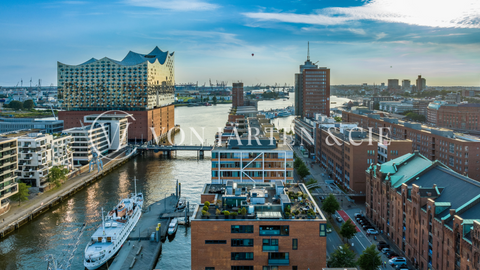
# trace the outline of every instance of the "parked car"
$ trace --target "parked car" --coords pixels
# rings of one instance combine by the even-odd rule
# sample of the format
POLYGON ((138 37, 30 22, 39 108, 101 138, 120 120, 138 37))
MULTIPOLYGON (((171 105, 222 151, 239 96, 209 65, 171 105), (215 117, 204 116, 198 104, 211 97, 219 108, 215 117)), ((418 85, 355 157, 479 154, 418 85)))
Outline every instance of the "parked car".
POLYGON ((367 229, 367 233, 373 235, 377 235, 378 233, 378 231, 374 229, 367 229))
POLYGON ((363 215, 359 213, 355 213, 354 216, 356 218, 363 217, 363 215))
POLYGON ((371 226, 366 226, 368 227, 362 227, 364 231, 369 232, 367 231, 371 229, 374 230, 375 228, 371 226))
POLYGON ((409 270, 408 266, 405 264, 401 265, 397 265, 395 268, 398 270, 409 270))
POLYGON ((383 248, 388 248, 390 247, 389 244, 385 243, 387 242, 381 241, 379 243, 378 241, 377 248, 380 252, 383 248))
POLYGON ((399 257, 400 255, 392 251, 389 252, 385 254, 389 259, 392 259, 396 257, 399 257))
POLYGON ((339 216, 336 217, 337 222, 341 223, 342 221, 343 223, 343 219, 339 216))
POLYGON ((389 248, 386 247, 382 249, 381 252, 385 254, 386 254, 391 251, 389 248))
POLYGON ((391 266, 402 265, 407 263, 406 258, 402 257, 397 257, 390 259, 389 262, 391 266))

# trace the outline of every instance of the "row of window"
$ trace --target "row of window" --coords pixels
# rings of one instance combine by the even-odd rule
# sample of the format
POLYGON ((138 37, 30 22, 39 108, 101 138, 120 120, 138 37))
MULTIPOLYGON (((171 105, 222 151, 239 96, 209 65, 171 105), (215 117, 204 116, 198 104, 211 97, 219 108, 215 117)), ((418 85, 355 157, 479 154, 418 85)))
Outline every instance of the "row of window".
MULTIPOLYGON (((231 266, 231 270, 254 270, 254 267, 252 266, 231 266)), ((279 269, 278 266, 264 266, 263 265, 262 270, 277 270, 279 269)), ((206 267, 205 270, 215 270, 215 267, 206 267)), ((296 270, 299 268, 296 266, 292 266, 292 270, 296 270)))
MULTIPOLYGON (((259 235, 270 236, 277 236, 275 235, 284 236, 288 236, 289 234, 289 226, 287 225, 277 225, 275 226, 259 226, 259 235)), ((231 233, 254 233, 254 230, 253 225, 231 225, 231 233)), ((320 233, 319 235, 323 237, 326 236, 326 224, 320 224, 320 233)))

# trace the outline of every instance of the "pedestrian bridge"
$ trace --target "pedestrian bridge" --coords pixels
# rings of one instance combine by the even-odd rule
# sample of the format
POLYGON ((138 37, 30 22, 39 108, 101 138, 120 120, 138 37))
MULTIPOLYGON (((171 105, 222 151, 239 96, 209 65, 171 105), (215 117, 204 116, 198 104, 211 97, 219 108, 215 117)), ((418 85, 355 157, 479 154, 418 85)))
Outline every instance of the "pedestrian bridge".
POLYGON ((215 147, 212 145, 141 145, 136 147, 138 151, 139 150, 151 150, 156 151, 154 150, 161 151, 210 151, 215 147))

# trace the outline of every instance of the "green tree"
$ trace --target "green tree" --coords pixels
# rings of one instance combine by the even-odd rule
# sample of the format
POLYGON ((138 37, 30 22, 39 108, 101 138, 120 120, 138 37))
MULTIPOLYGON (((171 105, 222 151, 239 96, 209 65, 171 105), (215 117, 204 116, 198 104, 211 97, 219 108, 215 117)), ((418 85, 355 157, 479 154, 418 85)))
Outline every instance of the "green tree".
POLYGON ((350 220, 348 220, 342 224, 340 231, 340 234, 342 237, 347 239, 347 241, 351 239, 357 233, 355 224, 349 219, 350 220))
POLYGON ((213 102, 213 104, 217 104, 217 98, 215 95, 212 100, 213 102))
POLYGON ((297 168, 297 172, 300 177, 303 178, 311 173, 309 171, 308 169, 304 163, 303 163, 297 168))
POLYGON ((296 158, 294 162, 294 168, 297 169, 303 164, 303 162, 300 158, 296 158))
POLYGON ((322 204, 322 210, 331 216, 333 214, 338 210, 340 209, 340 206, 338 202, 333 194, 330 194, 330 195, 326 197, 322 204))
POLYGON ((32 110, 34 108, 34 104, 33 100, 29 99, 31 100, 27 100, 23 102, 23 108, 27 110, 32 110))
POLYGON ((63 181, 67 179, 66 174, 68 173, 68 169, 62 168, 57 166, 53 166, 49 171, 48 176, 48 182, 53 183, 57 186, 55 187, 60 187, 61 185, 61 181, 63 181))
POLYGON ((240 211, 240 212, 244 217, 246 215, 247 211, 245 207, 242 207, 240 211))
POLYGON ((20 206, 20 202, 30 200, 28 199, 29 191, 28 189, 31 187, 24 183, 18 183, 18 192, 12 196, 10 198, 14 201, 18 201, 20 206))
POLYGON ((366 248, 359 257, 357 261, 358 266, 363 270, 376 270, 380 267, 382 263, 380 254, 377 250, 375 245, 372 244, 372 245, 366 248))
POLYGON ((334 118, 336 122, 342 122, 342 118, 338 116, 335 116, 334 118))
POLYGON ((373 109, 375 110, 379 110, 380 108, 379 103, 374 103, 373 109))
POLYGON ((23 109, 23 103, 19 101, 13 100, 15 101, 11 101, 8 105, 8 108, 11 108, 15 110, 19 110, 23 109))
POLYGON ((352 250, 351 251, 348 244, 344 244, 337 249, 331 254, 330 258, 327 263, 328 267, 331 268, 351 268, 356 267, 357 264, 355 259, 356 255, 352 250))

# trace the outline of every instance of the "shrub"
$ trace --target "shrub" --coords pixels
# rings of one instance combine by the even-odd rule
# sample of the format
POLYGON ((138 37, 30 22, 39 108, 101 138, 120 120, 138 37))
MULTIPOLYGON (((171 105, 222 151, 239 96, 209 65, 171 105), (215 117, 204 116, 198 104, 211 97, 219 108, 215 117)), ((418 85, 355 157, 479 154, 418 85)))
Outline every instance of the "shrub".
POLYGON ((244 217, 247 213, 247 211, 245 207, 241 207, 243 208, 240 210, 240 212, 244 217))
POLYGON ((308 197, 308 195, 306 194, 302 194, 303 199, 307 199, 308 197))
POLYGON ((210 202, 207 201, 203 204, 207 207, 211 206, 210 205, 210 202))
POLYGON ((216 209, 216 215, 220 215, 221 213, 220 209, 216 209))
POLYGON ((230 216, 236 216, 239 214, 237 212, 234 212, 230 213, 230 216))
POLYGON ((209 207, 208 209, 208 206, 204 205, 206 206, 203 206, 203 211, 208 211, 209 207))
POLYGON ((299 209, 298 211, 297 209, 295 212, 296 215, 299 215, 300 213, 299 209))
POLYGON ((230 215, 230 212, 225 210, 225 211, 222 213, 226 216, 230 215))
POLYGON ((204 210, 201 211, 203 216, 206 216, 208 212, 204 210))

